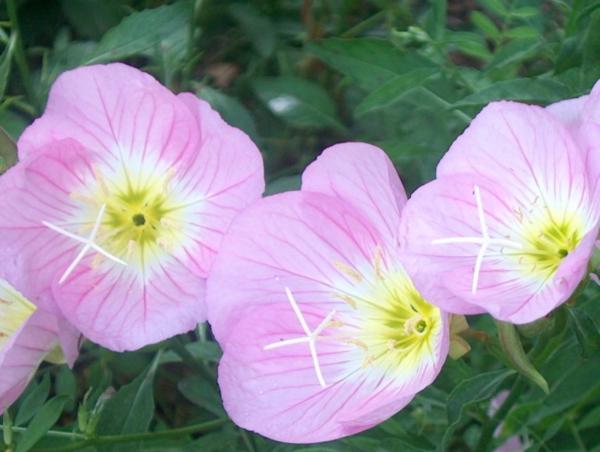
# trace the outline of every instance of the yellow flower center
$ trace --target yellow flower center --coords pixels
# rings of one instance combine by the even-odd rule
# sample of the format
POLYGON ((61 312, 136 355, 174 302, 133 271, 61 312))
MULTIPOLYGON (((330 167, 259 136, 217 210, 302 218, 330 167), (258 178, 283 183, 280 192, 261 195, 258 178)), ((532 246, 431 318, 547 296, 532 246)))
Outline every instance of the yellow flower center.
POLYGON ((542 221, 531 224, 526 227, 522 236, 524 246, 522 252, 517 254, 519 263, 526 271, 538 274, 545 279, 554 275, 561 263, 578 245, 584 236, 584 227, 573 215, 568 218, 557 219, 548 213, 542 221))
POLYGON ((380 257, 375 257, 374 276, 369 280, 357 278, 358 272, 353 272, 355 284, 352 294, 342 293, 337 295, 355 310, 356 316, 360 321, 361 328, 350 337, 346 338, 346 342, 356 345, 364 351, 363 366, 378 365, 404 373, 409 372, 418 366, 424 359, 431 358, 442 327, 441 313, 439 309, 425 300, 416 289, 407 274, 402 270, 384 271, 380 262, 380 257))
POLYGON ((0 352, 2 352, 16 333, 20 330, 27 321, 36 310, 36 306, 31 303, 4 280, 0 280, 0 352))

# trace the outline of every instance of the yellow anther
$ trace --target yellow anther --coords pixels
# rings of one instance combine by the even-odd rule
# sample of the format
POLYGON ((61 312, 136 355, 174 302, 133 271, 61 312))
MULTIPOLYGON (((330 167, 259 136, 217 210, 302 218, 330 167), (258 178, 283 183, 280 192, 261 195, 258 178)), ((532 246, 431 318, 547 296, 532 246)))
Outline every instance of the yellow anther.
POLYGON ((166 173, 162 183, 164 193, 169 193, 171 189, 171 183, 173 179, 175 172, 173 168, 169 168, 166 173))
POLYGON ((341 299, 351 307, 354 309, 357 309, 357 303, 355 299, 350 296, 346 294, 340 294, 337 296, 341 299))
POLYGON ((383 280, 382 266, 383 262, 382 255, 383 251, 380 245, 377 245, 375 248, 373 260, 374 271, 376 276, 379 280, 383 280))
POLYGON ((335 319, 328 324, 328 327, 336 328, 340 328, 344 326, 344 323, 339 320, 335 319))
POLYGON ((363 279, 361 274, 354 268, 342 262, 336 261, 338 262, 334 262, 334 267, 357 282, 362 282, 363 279))
POLYGON ((103 175, 96 165, 93 165, 92 169, 95 177, 100 186, 101 191, 104 196, 108 196, 109 194, 108 186, 107 185, 103 175))
POLYGON ((76 201, 83 202, 81 203, 93 205, 98 204, 97 200, 90 196, 87 196, 77 192, 73 192, 69 194, 70 198, 76 201))
POLYGON ((376 359, 377 358, 372 355, 367 355, 364 359, 361 365, 362 368, 367 368, 370 366, 375 362, 376 359))
POLYGON ((91 265, 92 269, 97 269, 100 265, 102 261, 102 256, 100 253, 96 253, 92 259, 91 265))
POLYGON ((344 340, 345 343, 357 346, 362 349, 366 351, 368 351, 368 346, 362 341, 358 339, 354 338, 348 338, 344 340))

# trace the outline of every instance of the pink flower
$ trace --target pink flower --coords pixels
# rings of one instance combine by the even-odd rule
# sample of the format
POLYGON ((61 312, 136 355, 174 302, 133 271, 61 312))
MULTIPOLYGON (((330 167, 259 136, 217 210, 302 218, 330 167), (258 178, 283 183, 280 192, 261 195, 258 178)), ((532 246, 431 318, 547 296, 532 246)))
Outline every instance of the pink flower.
POLYGON ((14 288, 5 279, 0 279, 0 414, 14 402, 24 390, 42 361, 47 360, 54 362, 66 360, 68 364, 72 366, 78 354, 79 340, 79 333, 60 316, 52 312, 54 308, 49 300, 44 301, 38 300, 39 307, 33 304, 14 288))
POLYGON ((445 314, 425 301, 415 289, 399 261, 397 252, 398 226, 406 195, 393 165, 379 148, 359 143, 346 143, 329 148, 304 172, 302 190, 268 197, 252 205, 233 222, 209 277, 208 292, 209 320, 224 352, 219 369, 219 382, 225 406, 232 419, 241 426, 277 440, 296 443, 308 443, 335 439, 367 429, 391 416, 408 404, 415 394, 430 384, 438 374, 448 352, 448 320, 445 314))
POLYGON ((584 276, 598 232, 599 207, 583 151, 563 124, 541 107, 499 101, 486 107, 452 146, 437 168, 437 179, 417 190, 407 205, 402 221, 403 249, 416 263, 408 269, 417 287, 431 302, 451 312, 462 313, 488 312, 498 319, 515 323, 525 323, 540 318, 568 299, 584 276))
POLYGON ((62 74, 52 88, 44 115, 25 131, 19 142, 20 163, 0 179, 0 256, 4 265, 20 264, 34 294, 50 288, 64 316, 93 341, 115 350, 135 349, 189 330, 205 318, 205 279, 220 245, 222 236, 234 215, 252 201, 260 197, 264 187, 262 163, 259 151, 244 133, 227 125, 208 105, 191 94, 174 95, 150 76, 123 64, 85 67, 62 74))
POLYGON ((546 109, 557 118, 572 132, 582 151, 594 198, 600 198, 600 86, 600 82, 597 82, 589 95, 582 96, 574 99, 569 99, 549 105, 546 109))

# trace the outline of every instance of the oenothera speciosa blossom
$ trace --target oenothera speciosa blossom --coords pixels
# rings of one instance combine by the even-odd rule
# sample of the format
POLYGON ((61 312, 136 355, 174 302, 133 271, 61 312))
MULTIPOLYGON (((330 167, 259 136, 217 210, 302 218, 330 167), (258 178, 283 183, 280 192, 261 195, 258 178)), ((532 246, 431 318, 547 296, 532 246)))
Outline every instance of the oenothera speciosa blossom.
POLYGON ((589 161, 593 156, 577 142, 569 126, 541 107, 508 102, 489 104, 456 141, 438 165, 437 179, 417 190, 408 202, 402 220, 401 231, 403 248, 416 262, 408 269, 416 285, 431 302, 451 312, 463 313, 488 312, 498 319, 515 323, 530 322, 543 316, 568 299, 587 272, 588 263, 598 234, 599 200, 593 190, 599 175, 589 161))
POLYGON ((236 213, 261 195, 264 185, 262 162, 259 151, 243 132, 227 125, 207 104, 191 94, 174 95, 149 75, 122 64, 85 67, 62 74, 52 87, 44 115, 25 131, 18 143, 20 162, 0 179, 0 255, 3 265, 19 265, 34 292, 51 287, 54 298, 67 319, 93 341, 115 350, 135 349, 191 329, 205 318, 205 278, 220 245, 223 233, 236 213))
POLYGON ((258 201, 238 216, 228 232, 209 278, 208 295, 209 320, 224 352, 219 369, 219 382, 225 406, 232 419, 243 427, 281 441, 303 443, 330 440, 364 430, 386 419, 408 404, 413 397, 435 379, 447 355, 449 338, 447 315, 424 299, 412 284, 398 257, 398 224, 407 197, 393 165, 380 149, 366 144, 348 143, 329 148, 304 172, 302 190, 276 195, 258 201))
POLYGON ((27 299, 4 279, 0 279, 0 414, 16 400, 26 387, 40 364, 44 360, 55 362, 61 362, 65 360, 71 366, 75 360, 78 352, 79 333, 70 326, 61 315, 56 313, 56 308, 49 299, 38 298, 37 306, 27 299))

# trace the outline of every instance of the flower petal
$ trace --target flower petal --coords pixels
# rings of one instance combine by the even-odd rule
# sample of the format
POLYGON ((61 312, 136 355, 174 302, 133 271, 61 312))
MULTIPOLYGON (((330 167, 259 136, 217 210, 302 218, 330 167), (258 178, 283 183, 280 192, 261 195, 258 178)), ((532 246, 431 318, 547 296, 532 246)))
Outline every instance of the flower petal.
POLYGON ((81 202, 69 196, 93 176, 91 156, 71 139, 50 144, 19 164, 3 177, 0 199, 4 207, 0 213, 0 252, 6 263, 21 269, 23 283, 28 289, 27 296, 33 300, 52 289, 53 296, 66 318, 92 340, 116 350, 134 349, 189 330, 206 317, 203 303, 205 282, 197 270, 195 258, 184 248, 158 259, 153 254, 159 252, 157 246, 147 248, 145 258, 158 262, 141 275, 133 265, 123 266, 104 258, 97 263, 96 252, 89 250, 66 280, 61 283, 61 277, 85 245, 52 230, 42 223, 44 221, 67 228, 65 221, 77 215, 81 208, 81 202))
POLYGON ((38 310, 29 320, 24 328, 18 336, 12 346, 5 354, 0 363, 0 414, 14 402, 24 390, 46 355, 60 344, 57 336, 58 328, 57 317, 42 310, 38 310))
POLYGON ((235 215, 252 202, 260 198, 265 188, 263 164, 260 152, 252 141, 244 132, 225 123, 217 113, 206 103, 191 93, 185 93, 178 96, 194 115, 200 132, 200 142, 197 154, 190 165, 177 176, 183 180, 182 191, 202 194, 203 200, 202 208, 194 223, 194 233, 202 239, 192 253, 205 276, 220 246, 223 233, 226 231, 235 215))
POLYGON ((566 127, 577 127, 583 117, 581 115, 585 105, 589 97, 588 94, 577 98, 568 99, 551 104, 546 107, 546 110, 561 121, 566 127))
MULTIPOLYGON (((445 359, 448 347, 446 319, 436 334, 433 351, 409 372, 376 363, 365 363, 365 351, 352 340, 362 326, 355 310, 339 292, 358 297, 352 290, 352 281, 368 279, 373 256, 382 242, 381 234, 354 208, 340 199, 314 192, 288 192, 261 200, 244 211, 232 224, 208 280, 209 321, 225 352, 219 370, 219 381, 226 409, 233 420, 241 426, 278 440, 301 443, 331 440, 366 429, 388 417, 408 403, 414 394, 433 381, 445 359), (311 352, 306 329, 313 331, 325 325, 315 340, 315 357, 311 352)), ((381 251, 387 256, 388 248, 381 251)))
POLYGON ((302 179, 302 190, 324 193, 344 200, 359 210, 375 224, 382 236, 395 239, 402 209, 407 201, 406 194, 395 168, 385 152, 374 146, 364 143, 342 143, 328 148, 312 163, 304 171, 302 179))
MULTIPOLYGON (((518 323, 526 323, 542 317, 568 298, 583 276, 581 263, 590 258, 592 247, 589 237, 597 233, 597 226, 583 220, 585 236, 560 264, 555 272, 539 274, 538 266, 542 266, 523 239, 523 230, 530 227, 529 218, 535 218, 535 211, 523 196, 514 197, 508 180, 506 186, 501 186, 480 176, 462 175, 442 177, 418 189, 408 202, 403 215, 401 227, 405 245, 404 251, 414 260, 413 265, 406 267, 416 286, 428 300, 446 310, 457 313, 471 313, 472 304, 484 309, 498 319, 518 323), (483 216, 490 242, 484 253, 479 273, 477 269, 477 255, 481 252, 482 244, 457 240, 453 238, 483 238, 483 232, 473 187, 479 190, 483 216)), ((581 202, 587 198, 579 192, 568 201, 584 210, 582 214, 586 219, 585 209, 590 209, 589 202, 581 202)), ((545 206, 539 206, 537 210, 543 212, 545 206)))
MULTIPOLYGON (((315 377, 314 365, 306 343, 274 350, 263 350, 264 345, 280 340, 279 335, 298 321, 283 301, 273 305, 260 305, 244 311, 244 318, 236 325, 225 346, 224 355, 219 366, 219 383, 225 407, 230 417, 240 426, 279 441, 295 443, 311 443, 331 440, 363 431, 385 420, 409 403, 413 396, 397 389, 389 380, 382 377, 366 378, 357 370, 355 376, 349 368, 353 358, 348 352, 324 339, 316 344, 320 365, 327 382, 331 375, 349 375, 338 381, 330 380, 325 388, 320 387, 315 377)), ((319 317, 306 315, 307 322, 319 322, 319 317)))
POLYGON ((578 196, 581 192, 586 190, 587 179, 579 148, 565 127, 552 115, 540 107, 509 102, 497 102, 489 105, 475 118, 467 130, 456 140, 439 164, 437 171, 438 177, 454 174, 476 174, 496 183, 507 191, 513 193, 514 197, 523 196, 532 200, 537 197, 547 204, 556 203, 578 196))
POLYGON ((111 165, 135 158, 143 158, 149 154, 156 154, 173 165, 186 155, 197 150, 198 133, 193 117, 175 96, 152 77, 132 67, 119 63, 96 65, 83 67, 63 73, 52 86, 44 115, 25 130, 18 142, 20 160, 52 141, 68 138, 75 139, 89 152, 111 165))

